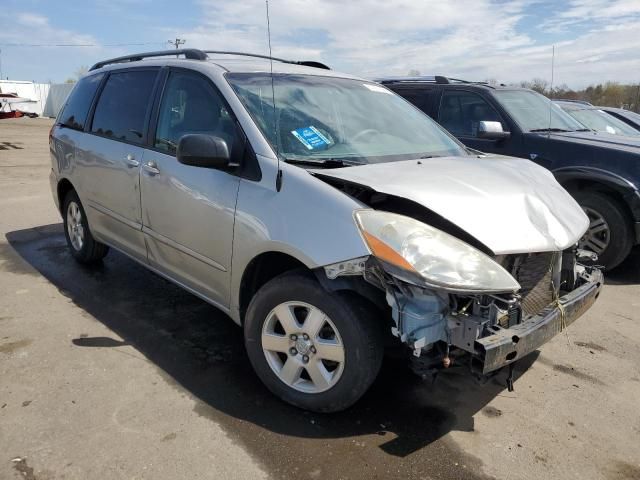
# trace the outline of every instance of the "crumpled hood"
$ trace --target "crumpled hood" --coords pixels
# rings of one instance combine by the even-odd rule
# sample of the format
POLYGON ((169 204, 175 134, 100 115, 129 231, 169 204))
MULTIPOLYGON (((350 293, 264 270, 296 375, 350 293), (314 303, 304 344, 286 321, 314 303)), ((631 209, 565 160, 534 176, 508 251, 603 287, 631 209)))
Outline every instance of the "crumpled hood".
POLYGON ((466 157, 446 157, 375 164, 332 169, 314 170, 314 174, 338 179, 368 187, 378 192, 405 198, 420 204, 445 218, 477 239, 497 254, 552 251, 562 250, 576 243, 588 227, 589 220, 577 203, 557 182, 549 171, 528 160, 500 156, 466 157))

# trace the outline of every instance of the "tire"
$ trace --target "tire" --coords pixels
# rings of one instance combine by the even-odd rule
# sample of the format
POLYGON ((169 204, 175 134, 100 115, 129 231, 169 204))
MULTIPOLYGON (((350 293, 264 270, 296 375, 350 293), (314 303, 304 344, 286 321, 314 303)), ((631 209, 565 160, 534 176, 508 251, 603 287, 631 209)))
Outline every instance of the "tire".
POLYGON ((92 264, 99 263, 108 252, 109 248, 105 245, 95 240, 91 234, 84 209, 76 192, 72 190, 67 193, 64 199, 62 212, 65 236, 70 251, 75 260, 82 264, 92 264))
POLYGON ((245 343, 249 358, 258 376, 269 390, 284 401, 300 408, 316 412, 335 412, 343 410, 354 404, 369 388, 379 372, 384 351, 381 325, 374 309, 358 298, 352 298, 338 292, 328 292, 311 276, 293 272, 284 274, 269 281, 256 294, 249 305, 244 323, 245 343))
POLYGON ((579 247, 598 252, 598 260, 591 263, 604 266, 606 270, 611 270, 620 264, 629 254, 633 245, 633 238, 632 229, 623 206, 615 199, 605 193, 599 192, 581 192, 575 193, 574 198, 587 214, 590 220, 590 227, 579 243, 579 247))

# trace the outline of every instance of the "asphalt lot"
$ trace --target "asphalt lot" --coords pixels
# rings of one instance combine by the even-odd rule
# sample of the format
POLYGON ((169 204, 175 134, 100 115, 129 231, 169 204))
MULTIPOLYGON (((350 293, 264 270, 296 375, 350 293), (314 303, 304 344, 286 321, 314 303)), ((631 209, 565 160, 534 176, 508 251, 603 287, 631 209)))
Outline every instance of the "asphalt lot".
POLYGON ((66 479, 289 478, 544 479, 640 479, 640 251, 607 278, 607 284, 595 307, 555 339, 518 365, 515 392, 506 392, 503 375, 481 387, 460 370, 452 369, 432 386, 414 377, 400 360, 388 359, 372 390, 349 411, 333 415, 310 414, 281 403, 269 394, 252 372, 243 350, 241 330, 214 308, 151 273, 112 250, 100 268, 86 269, 74 263, 66 250, 58 212, 54 208, 48 184, 49 163, 47 133, 52 121, 41 119, 0 120, 0 479, 66 479))

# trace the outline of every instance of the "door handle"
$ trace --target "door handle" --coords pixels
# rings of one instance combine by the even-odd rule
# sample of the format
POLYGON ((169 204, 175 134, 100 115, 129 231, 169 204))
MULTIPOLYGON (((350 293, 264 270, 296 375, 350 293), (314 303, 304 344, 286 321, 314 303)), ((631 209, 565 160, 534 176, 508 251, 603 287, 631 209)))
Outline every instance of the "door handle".
POLYGON ((125 164, 126 164, 128 168, 133 168, 138 167, 140 163, 136 160, 134 155, 132 154, 128 154, 125 158, 125 164))
POLYGON ((147 161, 143 166, 144 170, 150 174, 151 175, 156 175, 160 173, 160 171, 157 167, 157 166, 156 162, 152 161, 147 161))

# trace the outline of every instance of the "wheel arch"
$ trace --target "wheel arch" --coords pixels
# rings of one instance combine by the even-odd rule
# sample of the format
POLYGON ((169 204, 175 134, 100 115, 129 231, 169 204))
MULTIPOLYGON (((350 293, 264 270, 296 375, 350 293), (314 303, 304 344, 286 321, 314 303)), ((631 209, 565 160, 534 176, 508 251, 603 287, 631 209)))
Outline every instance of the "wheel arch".
POLYGON ((577 192, 586 191, 592 189, 610 196, 613 198, 623 207, 625 215, 631 223, 640 222, 640 193, 636 185, 622 176, 608 171, 590 167, 569 167, 560 169, 553 172, 558 182, 568 191, 573 194, 577 192))
POLYGON ((358 297, 380 310, 386 307, 384 293, 365 281, 359 276, 340 277, 332 280, 327 277, 323 267, 311 268, 299 259, 287 253, 276 251, 266 251, 255 256, 247 265, 242 274, 238 295, 238 305, 239 321, 243 325, 246 312, 253 297, 261 287, 274 278, 291 271, 296 271, 304 272, 319 283, 322 288, 328 293, 339 292, 344 295, 358 297))
POLYGON ((302 261, 289 254, 277 251, 266 251, 255 256, 247 265, 243 272, 241 277, 238 295, 238 309, 240 324, 244 323, 244 319, 248 306, 256 292, 265 284, 272 279, 289 271, 295 270, 312 271, 302 261))
POLYGON ((59 208, 62 213, 64 199, 68 193, 73 190, 77 192, 77 191, 71 181, 63 177, 58 181, 57 186, 57 195, 59 208))

